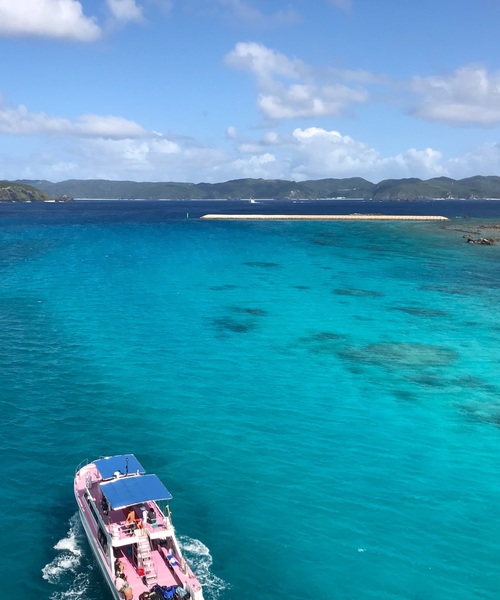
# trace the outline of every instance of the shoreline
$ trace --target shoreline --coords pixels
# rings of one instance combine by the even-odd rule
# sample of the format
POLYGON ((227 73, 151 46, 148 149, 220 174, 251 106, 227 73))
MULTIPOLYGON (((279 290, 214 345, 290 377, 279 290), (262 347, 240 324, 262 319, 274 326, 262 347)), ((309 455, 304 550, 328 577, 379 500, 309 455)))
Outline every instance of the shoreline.
POLYGON ((329 220, 340 221, 352 220, 375 221, 384 221, 388 220, 395 221, 447 221, 450 219, 443 216, 421 215, 388 215, 368 214, 328 215, 300 215, 294 214, 290 215, 274 214, 265 215, 263 214, 207 214, 198 218, 208 220, 310 220, 320 220, 325 221, 329 220))

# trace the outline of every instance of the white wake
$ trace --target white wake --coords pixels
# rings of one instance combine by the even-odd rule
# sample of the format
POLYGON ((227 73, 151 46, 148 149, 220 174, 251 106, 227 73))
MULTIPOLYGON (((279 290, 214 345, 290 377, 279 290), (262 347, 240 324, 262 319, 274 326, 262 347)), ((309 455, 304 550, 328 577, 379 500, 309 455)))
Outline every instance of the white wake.
POLYGON ((81 599, 86 598, 86 593, 89 586, 89 571, 85 572, 81 572, 82 556, 82 543, 84 539, 83 529, 77 513, 69 519, 69 529, 66 536, 57 542, 53 548, 58 552, 51 562, 45 565, 41 570, 43 578, 50 583, 63 589, 54 592, 50 597, 51 600, 60 600, 81 599))
POLYGON ((223 591, 230 589, 230 585, 222 579, 215 575, 211 570, 213 560, 208 549, 201 541, 184 536, 180 536, 179 540, 182 552, 203 587, 203 592, 205 600, 217 600, 223 591))

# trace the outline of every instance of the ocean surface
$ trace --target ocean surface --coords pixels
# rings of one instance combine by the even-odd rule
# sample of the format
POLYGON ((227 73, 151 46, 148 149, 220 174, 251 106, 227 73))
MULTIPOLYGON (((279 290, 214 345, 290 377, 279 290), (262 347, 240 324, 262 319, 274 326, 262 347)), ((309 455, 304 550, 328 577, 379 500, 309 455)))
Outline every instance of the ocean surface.
POLYGON ((247 203, 234 201, 140 202, 81 201, 68 204, 0 204, 0 422, 2 566, 1 598, 105 600, 109 597, 76 515, 72 486, 75 468, 83 459, 134 452, 148 471, 157 473, 175 497, 170 504, 176 529, 188 558, 204 586, 206 600, 497 600, 500 592, 500 246, 466 244, 463 235, 473 228, 500 223, 500 201, 247 203), (227 222, 198 220, 203 213, 241 212, 439 214, 451 217, 448 222, 227 222))

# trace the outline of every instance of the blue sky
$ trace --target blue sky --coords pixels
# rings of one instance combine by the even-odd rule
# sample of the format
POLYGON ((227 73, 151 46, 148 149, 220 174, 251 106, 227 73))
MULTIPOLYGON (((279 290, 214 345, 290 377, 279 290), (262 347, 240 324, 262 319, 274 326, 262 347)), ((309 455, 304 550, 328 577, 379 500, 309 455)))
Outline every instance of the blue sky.
POLYGON ((0 0, 0 179, 106 179, 144 181, 218 182, 247 177, 297 180, 360 176, 374 182, 389 178, 449 176, 458 179, 475 175, 500 175, 500 0, 213 0, 0 0))

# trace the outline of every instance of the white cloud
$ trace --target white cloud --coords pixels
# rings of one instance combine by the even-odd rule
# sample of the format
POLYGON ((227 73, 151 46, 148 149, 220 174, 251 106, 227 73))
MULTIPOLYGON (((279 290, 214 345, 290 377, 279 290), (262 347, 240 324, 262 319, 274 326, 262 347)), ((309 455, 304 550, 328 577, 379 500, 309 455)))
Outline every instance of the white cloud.
POLYGON ((500 144, 485 146, 468 155, 447 159, 437 150, 430 148, 420 149, 410 148, 392 156, 383 156, 377 149, 334 130, 327 130, 317 127, 308 128, 296 128, 290 135, 264 134, 260 141, 240 140, 237 149, 240 156, 227 165, 227 179, 242 177, 259 177, 273 179, 284 179, 300 181, 305 179, 338 178, 361 176, 374 183, 389 178, 418 177, 424 179, 440 176, 449 176, 457 179, 478 174, 490 174, 500 171, 500 144))
MULTIPOLYGON (((395 178, 391 173, 397 173, 396 178, 417 177, 424 179, 441 176, 451 176, 448 166, 441 153, 431 148, 427 148, 423 150, 419 150, 412 148, 393 157, 388 157, 381 159, 378 169, 384 178, 395 178)), ((460 174, 457 178, 462 177, 460 174)))
POLYGON ((264 114, 270 119, 313 117, 329 116, 342 114, 351 104, 365 102, 368 98, 368 94, 364 91, 352 89, 342 85, 318 87, 314 85, 295 84, 281 90, 281 94, 265 95, 259 95, 258 104, 264 114))
POLYGON ((235 145, 234 151, 228 152, 216 147, 203 146, 191 138, 163 137, 152 133, 143 137, 116 138, 110 137, 65 137, 62 146, 60 137, 46 136, 39 140, 40 149, 31 151, 28 157, 25 152, 16 157, 14 151, 0 157, 0 169, 4 178, 11 179, 21 178, 59 180, 74 178, 132 179, 138 181, 157 181, 218 182, 245 177, 296 180, 361 176, 374 183, 387 178, 419 177, 425 179, 443 175, 458 179, 479 174, 488 175, 500 171, 500 144, 485 145, 463 156, 447 158, 433 148, 417 149, 411 148, 392 156, 383 156, 377 149, 334 130, 310 127, 298 128, 287 134, 264 133, 260 140, 232 140, 235 145))
POLYGON ((20 136, 35 135, 73 135, 83 137, 130 138, 144 137, 147 131, 135 122, 116 116, 105 116, 88 114, 80 116, 77 120, 73 121, 64 118, 51 116, 44 113, 32 113, 23 105, 12 108, 6 106, 0 102, 0 133, 20 136))
POLYGON ((217 182, 246 177, 296 180, 361 176, 373 182, 388 178, 417 177, 424 179, 443 175, 459 179, 471 175, 496 173, 500 171, 500 144, 485 145, 466 155, 446 158, 434 148, 408 148, 394 155, 382 155, 378 149, 338 131, 317 127, 297 127, 291 131, 263 129, 257 138, 253 132, 242 135, 235 126, 228 126, 224 143, 232 147, 231 151, 204 145, 191 138, 178 136, 167 136, 145 129, 139 124, 119 116, 83 115, 73 120, 30 111, 24 106, 8 107, 0 101, 0 134, 25 137, 32 150, 17 157, 14 143, 8 157, 0 155, 0 170, 4 178, 50 179, 57 181, 70 178, 132 179, 139 181, 164 181, 217 182))
POLYGON ((483 68, 465 67, 457 70, 447 77, 414 77, 411 82, 412 90, 423 97, 422 103, 414 110, 413 115, 423 119, 448 123, 454 125, 491 127, 500 123, 500 73, 490 74, 483 68))
POLYGON ((290 59, 281 53, 268 48, 261 44, 254 42, 241 42, 236 44, 233 50, 226 55, 225 60, 226 64, 232 67, 250 71, 255 75, 257 79, 261 82, 273 81, 274 77, 298 78, 305 69, 304 63, 296 59, 290 59))
POLYGON ((78 172, 78 177, 86 177, 112 179, 126 179, 156 181, 201 181, 208 173, 212 174, 229 159, 224 153, 217 149, 200 146, 190 139, 170 140, 163 138, 153 137, 141 140, 135 139, 116 140, 108 139, 94 139, 86 140, 74 147, 78 167, 73 176, 78 172))
MULTIPOLYGON (((260 90, 258 97, 258 106, 265 117, 269 119, 288 119, 308 117, 336 116, 350 111, 353 105, 368 101, 368 93, 363 88, 347 86, 342 80, 352 80, 356 78, 356 73, 331 70, 324 70, 319 74, 297 59, 291 59, 280 53, 257 43, 250 43, 238 43, 232 51, 225 56, 226 64, 232 67, 250 71, 256 77, 257 85, 260 90)), ((358 74, 358 79, 367 80, 366 74, 358 74)))
POLYGON ((264 153, 254 155, 247 158, 242 158, 234 160, 229 165, 233 172, 238 174, 237 178, 274 178, 276 158, 272 153, 264 153))
POLYGON ((81 2, 75 0, 0 0, 0 35, 9 36, 32 36, 51 37, 81 41, 91 41, 97 39, 101 34, 101 30, 93 18, 86 17, 83 13, 81 2))
POLYGON ((80 117, 69 129, 69 133, 86 137, 100 137, 116 139, 125 138, 137 138, 149 135, 143 127, 133 121, 115 116, 106 116, 87 114, 80 117))
POLYGON ((380 160, 380 156, 376 150, 361 142, 353 140, 350 136, 343 136, 337 131, 328 131, 321 128, 311 127, 306 129, 296 128, 292 133, 295 142, 293 164, 293 171, 296 177, 301 179, 310 178, 364 176, 359 174, 370 172, 380 160))
POLYGON ((134 0, 106 0, 108 8, 115 19, 123 22, 130 21, 140 21, 143 19, 142 8, 138 6, 134 0))

